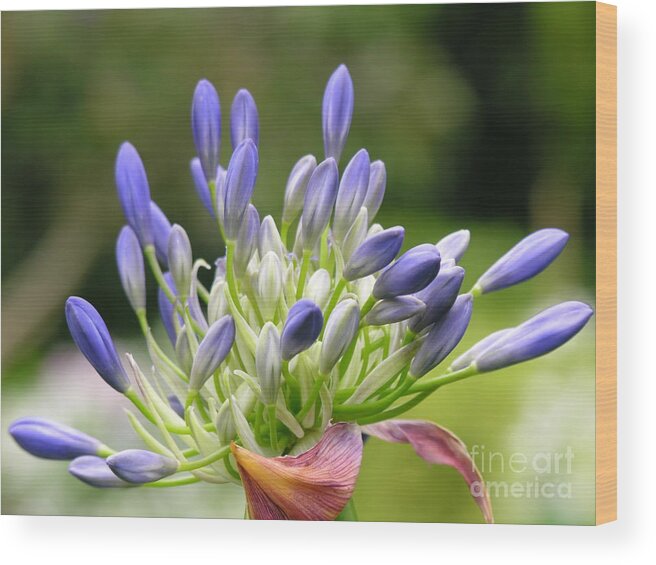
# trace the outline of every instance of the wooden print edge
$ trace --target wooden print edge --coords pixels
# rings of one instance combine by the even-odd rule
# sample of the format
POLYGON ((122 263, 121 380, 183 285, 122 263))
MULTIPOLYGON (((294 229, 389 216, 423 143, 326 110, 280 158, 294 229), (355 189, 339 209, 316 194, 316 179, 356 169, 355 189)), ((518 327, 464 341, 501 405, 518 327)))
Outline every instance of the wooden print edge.
POLYGON ((596 490, 595 497, 596 525, 616 520, 617 514, 617 335, 616 329, 617 313, 616 299, 617 283, 616 265, 617 259, 616 224, 617 204, 617 59, 617 10, 615 6, 596 2, 596 9, 596 413, 595 468, 596 490))

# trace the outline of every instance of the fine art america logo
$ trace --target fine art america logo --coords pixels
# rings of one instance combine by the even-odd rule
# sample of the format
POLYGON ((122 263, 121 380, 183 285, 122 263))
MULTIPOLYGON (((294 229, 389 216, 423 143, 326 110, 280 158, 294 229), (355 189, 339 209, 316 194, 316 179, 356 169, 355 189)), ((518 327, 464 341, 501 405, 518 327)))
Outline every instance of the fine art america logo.
POLYGON ((472 445, 470 452, 473 466, 477 467, 484 476, 502 475, 507 477, 511 474, 517 475, 517 480, 489 480, 484 483, 475 480, 470 487, 473 496, 481 496, 485 489, 490 497, 503 498, 523 498, 568 499, 572 498, 572 482, 568 479, 573 473, 574 452, 570 446, 561 451, 542 451, 529 454, 521 451, 506 453, 487 449, 485 445, 472 445))

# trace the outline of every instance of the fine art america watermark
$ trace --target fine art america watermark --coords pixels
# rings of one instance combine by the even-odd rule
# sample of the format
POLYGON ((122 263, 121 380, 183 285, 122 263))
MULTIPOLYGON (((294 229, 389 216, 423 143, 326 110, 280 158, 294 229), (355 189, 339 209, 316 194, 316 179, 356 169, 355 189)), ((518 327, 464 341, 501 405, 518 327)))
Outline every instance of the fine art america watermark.
POLYGON ((560 451, 542 451, 529 454, 521 451, 506 453, 490 449, 483 445, 473 445, 470 450, 473 465, 486 477, 502 474, 507 477, 511 474, 518 475, 517 480, 500 480, 474 481, 471 485, 471 493, 475 496, 483 494, 483 488, 487 491, 490 497, 501 498, 523 498, 568 499, 573 498, 571 477, 573 473, 574 452, 570 445, 560 451))

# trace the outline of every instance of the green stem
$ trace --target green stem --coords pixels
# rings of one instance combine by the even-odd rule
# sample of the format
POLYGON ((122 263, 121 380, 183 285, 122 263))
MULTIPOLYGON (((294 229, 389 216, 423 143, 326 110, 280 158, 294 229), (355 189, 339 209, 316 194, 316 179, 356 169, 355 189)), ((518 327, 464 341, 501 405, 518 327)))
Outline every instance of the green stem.
POLYGON ((474 364, 458 371, 447 373, 431 378, 425 379, 415 382, 409 390, 407 394, 413 394, 421 392, 429 391, 431 392, 444 385, 459 381, 474 375, 478 375, 478 370, 474 364))
POLYGON ((193 476, 186 476, 175 479, 162 479, 158 481, 141 485, 142 486, 152 488, 167 488, 187 485, 196 483, 201 480, 193 476))
POLYGON ((342 292, 346 286, 348 282, 346 279, 342 278, 337 284, 334 289, 327 307, 324 316, 324 324, 320 338, 321 339, 326 326, 328 320, 337 303, 342 292))
POLYGON ((276 409, 276 405, 270 405, 267 407, 268 415, 271 447, 275 452, 278 448, 277 426, 276 409))
POLYGON ((197 460, 181 464, 178 469, 180 471, 190 471, 200 469, 213 463, 229 455, 230 451, 230 446, 224 446, 215 452, 207 456, 197 460))
POLYGON ((165 353, 161 348, 152 335, 147 319, 146 311, 144 310, 137 311, 137 316, 142 332, 153 349, 160 359, 179 377, 186 382, 188 382, 189 378, 165 353))
POLYGON ((319 395, 321 388, 324 383, 326 376, 321 374, 319 374, 316 379, 307 399, 300 411, 296 414, 296 418, 299 423, 301 422, 315 403, 319 395))
POLYGON ((338 521, 359 521, 354 502, 352 497, 346 505, 342 511, 335 520, 338 521))
POLYGON ((280 232, 282 242, 286 250, 288 247, 288 243, 287 241, 288 237, 288 233, 291 223, 283 220, 281 226, 281 234, 280 232))
POLYGON ((311 250, 304 249, 302 258, 301 263, 301 267, 296 293, 296 300, 300 300, 302 298, 309 268, 311 254, 311 250))
POLYGON ((229 292, 236 307, 239 313, 244 316, 239 299, 236 279, 235 278, 234 267, 235 241, 227 241, 226 248, 226 276, 229 292))

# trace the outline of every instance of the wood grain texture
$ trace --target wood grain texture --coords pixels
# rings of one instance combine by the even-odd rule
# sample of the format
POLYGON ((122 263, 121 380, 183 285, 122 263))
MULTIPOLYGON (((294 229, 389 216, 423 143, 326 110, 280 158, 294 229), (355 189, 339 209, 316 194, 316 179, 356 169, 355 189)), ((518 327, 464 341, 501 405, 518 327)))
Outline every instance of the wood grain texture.
POLYGON ((617 18, 615 6, 596 3, 596 205, 597 215, 596 238, 596 403, 596 523, 600 524, 615 520, 617 512, 617 426, 616 319, 617 315, 616 304, 617 285, 616 272, 616 228, 617 152, 616 129, 617 79, 616 52, 617 42, 617 18))

